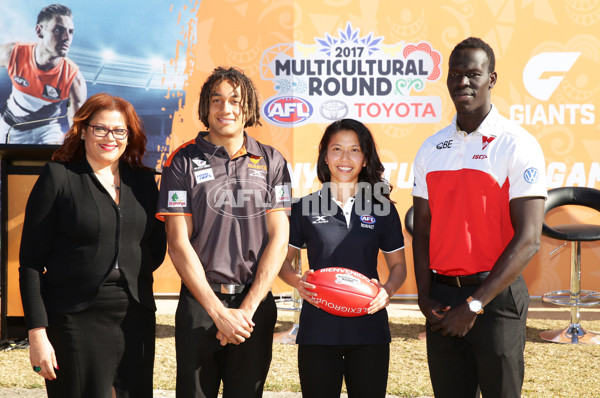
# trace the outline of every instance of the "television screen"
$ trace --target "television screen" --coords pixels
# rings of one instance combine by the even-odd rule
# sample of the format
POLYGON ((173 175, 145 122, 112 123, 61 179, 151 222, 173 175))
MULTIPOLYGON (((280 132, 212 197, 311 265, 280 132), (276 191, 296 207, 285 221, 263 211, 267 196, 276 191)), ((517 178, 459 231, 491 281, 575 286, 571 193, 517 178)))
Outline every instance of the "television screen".
POLYGON ((150 2, 146 0, 118 1, 114 0, 69 2, 51 6, 52 1, 32 0, 0 2, 0 76, 0 145, 60 145, 69 128, 71 117, 88 96, 104 91, 131 102, 143 121, 148 138, 146 164, 153 168, 159 166, 160 154, 171 131, 172 116, 185 99, 184 84, 185 52, 178 12, 186 1, 150 2))

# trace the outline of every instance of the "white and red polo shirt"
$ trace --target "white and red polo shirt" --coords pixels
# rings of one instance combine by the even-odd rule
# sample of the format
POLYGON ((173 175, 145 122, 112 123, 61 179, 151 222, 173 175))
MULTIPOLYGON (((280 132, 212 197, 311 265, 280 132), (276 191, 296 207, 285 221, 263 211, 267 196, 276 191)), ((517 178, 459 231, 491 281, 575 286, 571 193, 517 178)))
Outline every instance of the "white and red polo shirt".
POLYGON ((476 131, 470 134, 457 129, 456 116, 451 124, 427 139, 418 151, 414 164, 415 180, 412 195, 428 200, 432 217, 430 235, 430 269, 445 275, 469 275, 490 270, 514 234, 509 212, 509 200, 521 197, 547 197, 544 157, 540 145, 534 137, 521 127, 500 115, 493 105, 490 112, 476 131))

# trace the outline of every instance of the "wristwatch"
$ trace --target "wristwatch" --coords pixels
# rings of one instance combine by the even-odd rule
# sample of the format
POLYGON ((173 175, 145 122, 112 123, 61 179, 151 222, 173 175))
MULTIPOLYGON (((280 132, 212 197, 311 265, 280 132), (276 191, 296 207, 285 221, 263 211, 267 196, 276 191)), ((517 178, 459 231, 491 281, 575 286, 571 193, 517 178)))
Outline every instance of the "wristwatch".
POLYGON ((465 300, 468 304, 470 311, 475 313, 478 314, 482 314, 483 312, 483 307, 481 301, 477 300, 476 300, 471 296, 470 296, 465 300))

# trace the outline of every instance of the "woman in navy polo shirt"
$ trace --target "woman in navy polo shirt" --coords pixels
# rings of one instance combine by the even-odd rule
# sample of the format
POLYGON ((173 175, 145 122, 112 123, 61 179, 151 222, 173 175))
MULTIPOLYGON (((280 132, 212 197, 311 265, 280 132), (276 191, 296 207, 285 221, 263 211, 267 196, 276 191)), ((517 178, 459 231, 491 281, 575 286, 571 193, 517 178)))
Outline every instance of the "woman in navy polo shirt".
POLYGON ((389 364, 389 345, 391 340, 386 309, 390 298, 406 279, 406 269, 401 222, 395 207, 389 198, 390 185, 382 178, 384 168, 378 156, 372 135, 365 125, 353 119, 342 119, 328 126, 320 143, 317 165, 318 178, 324 184, 321 190, 306 196, 292 206, 288 254, 279 275, 288 284, 297 288, 305 303, 302 309, 297 339, 300 382, 304 397, 339 397, 344 377, 349 397, 385 397, 389 364), (379 293, 369 306, 368 315, 352 318, 334 316, 320 309, 314 299, 315 293, 310 290, 314 286, 306 282, 306 276, 315 270, 328 267, 345 267, 362 273, 379 285, 379 293), (292 267, 292 261, 306 244, 310 270, 301 277, 292 267), (388 281, 383 285, 378 281, 377 262, 379 250, 383 252, 389 271, 388 281))

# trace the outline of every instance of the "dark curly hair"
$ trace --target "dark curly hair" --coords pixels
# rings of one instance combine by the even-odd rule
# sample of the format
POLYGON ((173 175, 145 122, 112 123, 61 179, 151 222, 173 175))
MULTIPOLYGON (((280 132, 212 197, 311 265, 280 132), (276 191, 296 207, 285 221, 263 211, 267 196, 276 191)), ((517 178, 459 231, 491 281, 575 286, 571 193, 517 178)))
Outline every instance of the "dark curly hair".
POLYGON ((348 130, 353 131, 357 134, 361 150, 365 158, 366 165, 359 174, 358 181, 370 183, 373 186, 378 183, 384 183, 388 185, 389 191, 384 196, 389 199, 389 194, 392 189, 391 185, 383 178, 384 167, 378 155, 374 139, 369 129, 362 123, 353 119, 341 119, 330 124, 326 129, 319 145, 319 151, 317 163, 317 175, 322 184, 331 181, 331 174, 329 168, 325 160, 329 143, 334 134, 342 130, 348 130))
POLYGON ((201 122, 208 128, 210 128, 208 119, 211 95, 214 87, 224 81, 228 81, 236 88, 241 87, 241 101, 242 111, 245 118, 245 123, 244 127, 251 127, 257 125, 261 125, 260 120, 260 110, 257 90, 250 78, 245 75, 240 69, 229 67, 231 68, 217 67, 204 83, 200 95, 198 114, 201 122))
POLYGON ((479 49, 483 50, 486 54, 488 59, 488 72, 491 73, 495 71, 495 57, 493 49, 485 42, 482 39, 474 37, 470 37, 457 44, 451 53, 449 60, 451 60, 455 53, 464 49, 479 49))

